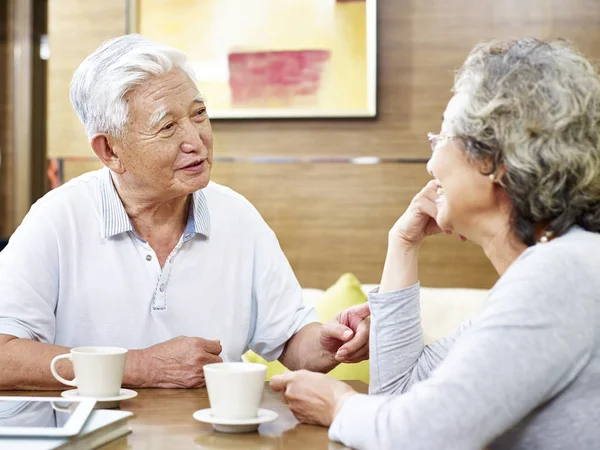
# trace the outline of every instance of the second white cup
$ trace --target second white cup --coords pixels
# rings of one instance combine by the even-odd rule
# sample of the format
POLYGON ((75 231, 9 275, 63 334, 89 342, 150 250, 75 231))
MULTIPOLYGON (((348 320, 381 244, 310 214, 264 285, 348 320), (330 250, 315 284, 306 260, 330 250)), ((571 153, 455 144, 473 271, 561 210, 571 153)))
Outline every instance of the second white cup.
POLYGON ((50 368, 53 375, 58 381, 69 386, 77 387, 79 396, 101 398, 119 396, 125 367, 127 349, 113 347, 91 346, 89 347, 80 347, 71 349, 69 354, 58 355, 52 360, 50 368), (69 359, 73 365, 75 377, 73 380, 68 380, 60 376, 56 370, 56 363, 62 359, 69 359))
POLYGON ((213 416, 226 419, 247 419, 257 417, 265 383, 267 366, 261 364, 238 362, 225 362, 205 365, 204 372, 211 410, 213 416))

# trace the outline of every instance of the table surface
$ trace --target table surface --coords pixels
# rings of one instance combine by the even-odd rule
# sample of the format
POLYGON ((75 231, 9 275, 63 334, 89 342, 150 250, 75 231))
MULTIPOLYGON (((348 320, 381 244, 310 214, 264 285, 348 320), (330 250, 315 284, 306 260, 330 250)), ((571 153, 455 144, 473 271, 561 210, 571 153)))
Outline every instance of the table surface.
MULTIPOLYGON (((328 440, 328 428, 299 424, 287 406, 282 402, 279 394, 275 393, 266 385, 260 407, 276 411, 280 416, 272 422, 260 425, 258 432, 239 434, 227 434, 214 431, 211 425, 196 421, 192 416, 194 411, 210 407, 206 389, 137 389, 138 397, 121 402, 120 409, 133 412, 134 416, 129 422, 133 432, 102 447, 104 450, 197 449, 259 449, 263 450, 280 449, 320 449, 337 450, 347 448, 339 444, 328 440)), ((35 392, 31 391, 0 391, 0 395, 41 396, 60 396, 60 391, 35 392)), ((368 392, 368 385, 359 381, 347 381, 358 392, 364 393, 368 392)))

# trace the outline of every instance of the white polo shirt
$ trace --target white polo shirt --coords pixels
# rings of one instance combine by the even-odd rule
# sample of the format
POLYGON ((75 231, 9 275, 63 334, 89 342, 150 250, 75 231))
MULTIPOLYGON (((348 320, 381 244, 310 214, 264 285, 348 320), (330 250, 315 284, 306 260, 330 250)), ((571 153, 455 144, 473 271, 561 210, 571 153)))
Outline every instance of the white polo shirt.
POLYGON ((314 309, 303 307, 301 288, 273 233, 253 206, 242 196, 227 188, 211 182, 207 187, 193 194, 193 207, 184 233, 162 269, 152 248, 137 236, 114 187, 109 170, 105 168, 81 176, 48 193, 33 206, 0 255, 0 333, 66 346, 105 345, 135 349, 147 347, 181 335, 221 340, 224 361, 237 361, 248 348, 270 360, 278 358, 287 340, 308 323, 318 321, 314 309))

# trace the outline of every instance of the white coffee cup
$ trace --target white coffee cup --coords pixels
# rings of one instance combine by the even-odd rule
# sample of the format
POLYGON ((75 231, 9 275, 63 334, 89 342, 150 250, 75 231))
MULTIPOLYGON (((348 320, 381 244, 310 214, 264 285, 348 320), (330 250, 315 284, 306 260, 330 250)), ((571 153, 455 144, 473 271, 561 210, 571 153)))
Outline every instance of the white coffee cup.
POLYGON ((206 384, 212 415, 216 417, 227 419, 245 419, 257 417, 265 382, 267 366, 261 364, 238 362, 226 362, 204 365, 204 371, 206 384))
POLYGON ((89 347, 80 347, 71 349, 69 354, 58 355, 52 361, 50 367, 53 376, 60 382, 69 386, 77 387, 79 396, 90 397, 113 397, 119 395, 123 377, 127 353, 126 349, 114 347, 91 346, 89 347), (72 381, 65 379, 56 372, 56 363, 62 359, 69 359, 73 366, 75 377, 72 381))

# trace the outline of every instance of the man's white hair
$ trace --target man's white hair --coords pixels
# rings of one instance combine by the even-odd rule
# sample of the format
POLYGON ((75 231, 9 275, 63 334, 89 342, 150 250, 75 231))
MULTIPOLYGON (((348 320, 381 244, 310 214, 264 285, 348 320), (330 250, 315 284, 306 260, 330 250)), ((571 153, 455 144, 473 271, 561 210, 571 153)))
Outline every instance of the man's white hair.
POLYGON ((175 69, 183 70, 195 83, 196 78, 193 70, 187 60, 187 56, 181 51, 165 45, 158 44, 136 34, 128 34, 105 42, 82 62, 75 72, 70 87, 70 98, 74 108, 85 128, 87 136, 91 139, 95 134, 106 133, 121 138, 127 120, 129 111, 125 96, 150 78, 166 74, 175 69))

